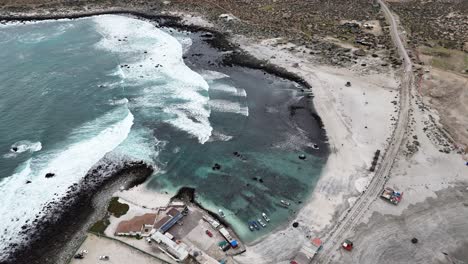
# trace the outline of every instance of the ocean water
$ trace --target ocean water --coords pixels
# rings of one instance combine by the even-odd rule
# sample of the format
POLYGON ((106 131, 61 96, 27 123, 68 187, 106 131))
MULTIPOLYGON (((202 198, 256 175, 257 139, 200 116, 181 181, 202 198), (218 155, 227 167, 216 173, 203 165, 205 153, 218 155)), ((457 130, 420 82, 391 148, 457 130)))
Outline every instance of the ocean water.
POLYGON ((8 250, 4 247, 11 242, 20 242, 23 238, 18 235, 24 225, 29 225, 45 204, 64 195, 68 187, 83 178, 88 170, 109 152, 115 157, 141 159, 152 164, 158 169, 148 182, 151 189, 173 192, 184 186, 196 187, 199 202, 213 211, 224 210, 226 217, 245 240, 251 241, 268 232, 292 217, 314 186, 326 158, 326 151, 312 150, 312 142, 326 150, 323 133, 310 117, 311 127, 304 127, 304 113, 292 115, 288 107, 301 99, 297 84, 254 70, 237 67, 213 66, 204 59, 220 60, 220 53, 209 49, 198 34, 158 28, 149 22, 124 16, 105 15, 74 20, 48 21, 0 26, 0 205, 0 253, 8 250), (261 212, 266 212, 272 220, 268 227, 260 231, 249 232, 246 222, 260 217, 261 212), (279 204, 280 198, 291 202, 290 208, 282 208, 279 204), (197 48, 204 49, 210 56, 198 57, 197 48), (306 161, 298 159, 298 155, 305 153, 308 157, 306 161), (216 162, 222 166, 220 170, 211 169, 216 162), (45 178, 46 173, 55 173, 55 177, 45 178))

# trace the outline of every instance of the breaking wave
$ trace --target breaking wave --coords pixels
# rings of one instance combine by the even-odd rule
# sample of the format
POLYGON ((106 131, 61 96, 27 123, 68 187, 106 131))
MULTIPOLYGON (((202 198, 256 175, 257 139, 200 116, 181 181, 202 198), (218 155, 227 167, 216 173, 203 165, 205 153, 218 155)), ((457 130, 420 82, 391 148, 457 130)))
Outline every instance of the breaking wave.
MULTIPOLYGON (((110 51, 118 55, 121 64, 116 71, 125 82, 131 86, 140 85, 146 87, 138 92, 136 97, 132 98, 133 106, 143 108, 148 118, 156 118, 190 134, 198 139, 201 144, 205 143, 210 137, 212 130, 209 120, 210 112, 208 92, 208 83, 198 74, 185 65, 183 59, 183 46, 174 37, 159 29, 149 22, 126 17, 111 15, 104 15, 93 18, 97 28, 103 38, 97 45, 97 48, 110 51)), ((184 43, 185 48, 191 43, 184 43)))
POLYGON ((23 225, 29 225, 36 215, 42 216, 41 209, 43 205, 66 194, 67 188, 77 182, 86 175, 88 170, 109 152, 113 150, 126 139, 133 124, 134 117, 130 111, 121 108, 110 112, 91 122, 85 124, 72 133, 62 147, 41 154, 28 160, 18 167, 15 173, 9 177, 3 179, 0 183, 0 193, 2 193, 2 205, 0 209, 0 240, 8 243, 0 243, 0 256, 9 250, 5 246, 12 242, 21 243, 23 238, 19 234, 23 225), (44 177, 48 173, 53 173, 55 177, 49 178, 44 177), (115 118, 124 115, 120 121, 115 118), (89 134, 94 135, 89 138, 89 134))
POLYGON ((23 140, 15 143, 11 146, 10 151, 10 152, 5 154, 3 158, 9 158, 16 157, 18 154, 26 152, 36 152, 41 150, 42 146, 41 142, 32 142, 27 140, 23 140))

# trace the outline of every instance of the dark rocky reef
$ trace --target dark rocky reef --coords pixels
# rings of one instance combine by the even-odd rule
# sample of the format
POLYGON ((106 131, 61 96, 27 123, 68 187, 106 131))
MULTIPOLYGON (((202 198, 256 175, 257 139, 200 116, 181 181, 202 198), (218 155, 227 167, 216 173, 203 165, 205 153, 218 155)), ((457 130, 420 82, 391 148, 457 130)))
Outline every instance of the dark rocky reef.
POLYGON ((22 244, 11 243, 9 246, 12 252, 3 263, 27 264, 42 263, 58 263, 56 257, 61 251, 64 245, 67 244, 74 234, 83 228, 88 219, 94 211, 92 201, 103 188, 119 180, 123 180, 125 189, 142 183, 152 174, 153 170, 152 166, 148 165, 141 161, 120 162, 118 163, 108 160, 104 160, 89 171, 81 181, 70 186, 65 196, 52 201, 44 206, 42 215, 36 215, 36 218, 29 224, 22 227, 21 235, 26 239, 22 244))

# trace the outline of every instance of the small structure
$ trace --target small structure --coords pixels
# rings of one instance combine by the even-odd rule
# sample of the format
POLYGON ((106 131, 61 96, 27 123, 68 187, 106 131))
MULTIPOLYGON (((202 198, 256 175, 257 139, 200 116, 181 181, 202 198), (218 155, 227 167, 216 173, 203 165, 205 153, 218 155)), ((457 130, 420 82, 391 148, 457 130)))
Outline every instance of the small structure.
POLYGON ((183 243, 177 243, 172 240, 162 233, 158 231, 151 236, 151 239, 155 241, 160 249, 176 261, 178 262, 182 262, 183 261, 187 258, 189 254, 185 247, 183 243))
POLYGON ((353 249, 353 242, 349 241, 351 240, 346 239, 343 243, 342 246, 345 250, 350 251, 353 249))
POLYGON ((292 263, 303 264, 310 263, 311 261, 322 248, 322 241, 318 238, 314 238, 314 239, 310 241, 312 243, 308 243, 302 246, 302 247, 298 253, 295 257, 291 262, 292 263))
POLYGON ((156 218, 156 214, 147 213, 143 215, 134 217, 128 221, 124 221, 120 222, 114 234, 117 236, 143 236, 141 237, 149 236, 156 218))
POLYGON ((380 197, 386 200, 395 205, 399 205, 397 204, 401 201, 403 193, 398 192, 391 188, 387 187, 386 186, 382 192, 380 197))
POLYGON ((322 248, 322 242, 320 238, 315 238, 311 240, 312 248, 314 249, 315 253, 315 254, 319 252, 322 248))

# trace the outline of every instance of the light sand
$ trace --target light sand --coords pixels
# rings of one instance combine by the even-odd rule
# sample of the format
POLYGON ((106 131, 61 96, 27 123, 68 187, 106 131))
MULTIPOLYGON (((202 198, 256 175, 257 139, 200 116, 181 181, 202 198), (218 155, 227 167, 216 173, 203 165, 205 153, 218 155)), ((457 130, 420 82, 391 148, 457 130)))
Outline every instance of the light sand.
POLYGON ((429 114, 435 115, 434 111, 423 110, 416 106, 416 95, 412 100, 413 117, 407 137, 407 142, 413 142, 415 135, 420 145, 415 153, 409 154, 404 146, 395 164, 387 185, 403 192, 403 199, 397 207, 377 198, 369 209, 362 222, 349 236, 357 245, 356 250, 348 254, 337 248, 333 253, 332 263, 387 263, 465 263, 460 261, 467 258, 465 253, 468 240, 466 234, 468 227, 468 173, 462 155, 453 152, 448 154, 438 151, 442 147, 433 143, 424 131, 429 114), (410 240, 414 236, 421 241, 416 245, 411 244, 410 240))
POLYGON ((121 264, 135 263, 144 264, 159 264, 164 262, 157 259, 125 245, 116 241, 96 236, 92 234, 88 234, 88 236, 84 242, 80 247, 78 251, 87 250, 88 252, 83 259, 72 259, 71 264, 93 264, 98 263, 121 264), (109 261, 103 261, 99 260, 99 257, 105 255, 109 256, 109 261))
POLYGON ((155 209, 161 207, 167 206, 172 196, 171 194, 167 193, 158 192, 154 190, 149 190, 146 183, 134 187, 128 190, 116 192, 113 196, 117 196, 124 202, 145 208, 151 209, 155 209))

